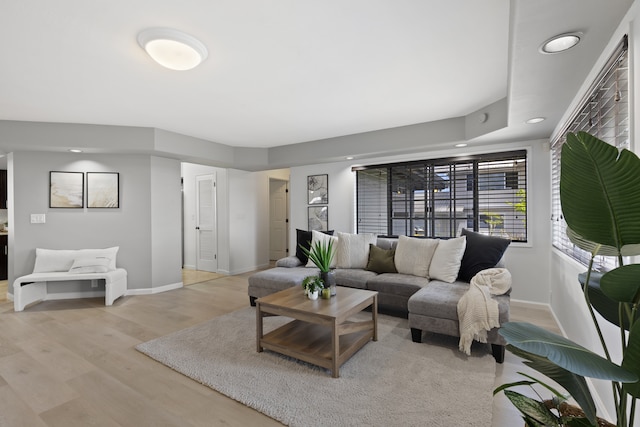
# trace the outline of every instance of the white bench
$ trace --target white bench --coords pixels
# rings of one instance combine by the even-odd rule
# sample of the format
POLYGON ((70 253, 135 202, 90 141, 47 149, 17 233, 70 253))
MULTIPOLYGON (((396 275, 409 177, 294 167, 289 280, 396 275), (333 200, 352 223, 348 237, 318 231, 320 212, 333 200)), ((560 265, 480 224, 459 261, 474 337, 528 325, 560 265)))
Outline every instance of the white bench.
POLYGON ((100 249, 62 250, 36 249, 36 259, 33 273, 16 278, 13 283, 14 305, 14 311, 23 311, 26 306, 32 303, 48 299, 47 287, 57 282, 96 280, 105 280, 105 306, 111 306, 116 299, 124 295, 127 289, 127 270, 115 267, 118 247, 100 249))

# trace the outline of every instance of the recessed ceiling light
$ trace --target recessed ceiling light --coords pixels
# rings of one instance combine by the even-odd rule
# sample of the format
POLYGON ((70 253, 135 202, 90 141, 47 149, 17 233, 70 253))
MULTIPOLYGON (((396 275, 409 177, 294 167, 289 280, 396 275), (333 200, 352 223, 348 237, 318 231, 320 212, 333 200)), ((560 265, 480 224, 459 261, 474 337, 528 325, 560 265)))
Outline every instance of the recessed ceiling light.
POLYGON ((565 34, 557 35, 546 41, 541 45, 540 50, 542 53, 549 54, 553 54, 562 52, 567 50, 573 47, 579 43, 581 39, 582 33, 567 33, 565 34))
POLYGON ((457 143, 459 144, 455 144, 455 147, 460 148, 465 147, 468 145, 465 143, 457 143))
POLYGON ((74 153, 82 153, 83 151, 79 149, 70 149, 67 151, 74 153))
POLYGON ((534 124, 539 123, 545 120, 545 118, 543 117, 534 117, 534 118, 527 119, 525 123, 530 124, 534 124))
POLYGON ((348 156, 347 155, 346 160, 352 160, 355 158, 352 156, 348 156))
POLYGON ((194 37, 190 35, 174 29, 166 28, 152 28, 141 31, 138 35, 137 40, 139 44, 156 62, 165 67, 174 70, 188 70, 197 66, 208 57, 208 52, 206 46, 194 37))

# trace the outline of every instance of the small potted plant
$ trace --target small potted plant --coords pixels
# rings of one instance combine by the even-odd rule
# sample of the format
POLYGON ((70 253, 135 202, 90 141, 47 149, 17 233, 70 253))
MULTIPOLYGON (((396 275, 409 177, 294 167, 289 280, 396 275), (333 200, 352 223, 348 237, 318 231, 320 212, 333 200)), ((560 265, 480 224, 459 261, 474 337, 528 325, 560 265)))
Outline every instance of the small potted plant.
POLYGON ((308 257, 316 266, 320 271, 320 277, 325 287, 330 289, 330 295, 336 295, 336 284, 331 265, 335 252, 333 245, 334 241, 330 239, 324 242, 316 241, 309 250, 301 246, 301 248, 308 257))
POLYGON ((316 275, 312 276, 308 276, 303 280, 302 285, 309 299, 314 300, 318 299, 319 292, 324 289, 324 283, 320 277, 316 275))

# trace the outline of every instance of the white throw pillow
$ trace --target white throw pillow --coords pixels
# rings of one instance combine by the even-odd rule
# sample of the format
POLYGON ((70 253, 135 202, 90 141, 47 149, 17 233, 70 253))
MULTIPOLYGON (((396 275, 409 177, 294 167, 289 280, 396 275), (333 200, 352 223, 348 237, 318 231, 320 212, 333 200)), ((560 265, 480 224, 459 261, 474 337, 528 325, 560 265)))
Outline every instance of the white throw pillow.
POLYGON ((429 269, 433 255, 440 241, 436 239, 425 239, 413 238, 405 236, 399 236, 398 242, 394 259, 395 265, 398 273, 407 274, 422 277, 429 278, 429 269))
MULTIPOLYGON (((317 242, 321 242, 323 244, 327 244, 332 239, 333 243, 332 249, 334 254, 332 261, 329 268, 336 268, 336 258, 335 254, 338 240, 336 236, 331 236, 324 233, 318 232, 320 231, 312 230, 311 251, 317 242)), ((305 267, 317 267, 310 258, 305 267)))
POLYGON ((64 250, 36 248, 36 258, 33 273, 52 272, 68 272, 76 258, 103 257, 109 258, 110 261, 109 266, 110 270, 116 270, 116 258, 119 247, 110 247, 112 248, 100 249, 64 250))
POLYGON ((75 274, 92 273, 105 273, 111 271, 109 267, 111 260, 105 257, 91 257, 89 258, 81 258, 74 260, 73 264, 69 270, 69 273, 75 274))
POLYGON ((354 234, 338 232, 337 235, 336 262, 337 268, 354 269, 363 269, 367 266, 369 255, 369 244, 376 244, 377 238, 375 234, 371 233, 354 234))
POLYGON ((429 270, 429 275, 431 279, 440 280, 449 283, 453 283, 457 278, 466 246, 466 236, 455 238, 440 241, 433 256, 429 270))

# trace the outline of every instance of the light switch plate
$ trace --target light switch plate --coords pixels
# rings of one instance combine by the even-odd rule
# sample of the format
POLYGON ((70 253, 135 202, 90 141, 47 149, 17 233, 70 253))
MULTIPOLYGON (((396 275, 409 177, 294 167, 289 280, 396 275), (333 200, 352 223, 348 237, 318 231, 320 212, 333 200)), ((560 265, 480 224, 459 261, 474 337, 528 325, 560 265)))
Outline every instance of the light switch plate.
POLYGON ((45 214, 31 214, 31 217, 30 222, 33 224, 37 224, 44 223, 46 222, 46 218, 45 214))

